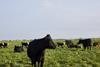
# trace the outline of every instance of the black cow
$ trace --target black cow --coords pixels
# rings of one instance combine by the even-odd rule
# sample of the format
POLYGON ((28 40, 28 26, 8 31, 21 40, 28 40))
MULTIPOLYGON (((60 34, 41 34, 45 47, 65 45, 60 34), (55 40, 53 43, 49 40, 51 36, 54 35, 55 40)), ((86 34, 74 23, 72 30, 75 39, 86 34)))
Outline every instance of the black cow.
POLYGON ((0 48, 7 48, 8 45, 5 41, 4 43, 0 43, 0 48))
POLYGON ((0 48, 4 47, 3 46, 3 43, 0 43, 0 48))
POLYGON ((100 48, 100 42, 94 42, 93 45, 94 47, 99 48, 100 48))
POLYGON ((65 42, 68 48, 80 48, 82 47, 78 45, 74 45, 72 41, 70 40, 65 40, 65 42))
POLYGON ((92 45, 91 44, 91 39, 80 39, 78 43, 79 44, 81 44, 82 42, 84 49, 88 48, 87 49, 89 48, 90 50, 92 45))
POLYGON ((43 67, 44 62, 44 58, 45 50, 46 48, 51 49, 55 49, 56 47, 56 46, 52 40, 51 36, 50 35, 49 33, 48 35, 43 38, 39 39, 32 40, 31 43, 30 41, 27 49, 27 54, 30 59, 31 59, 32 67, 34 64, 34 67, 37 67, 37 64, 35 63, 38 63, 38 67, 43 67))
POLYGON ((95 42, 94 41, 93 46, 97 46, 99 43, 100 42, 95 42))
POLYGON ((71 40, 65 40, 65 42, 68 48, 73 48, 73 44, 71 40))
POLYGON ((20 52, 24 51, 24 50, 22 46, 16 46, 15 44, 14 51, 15 52, 20 52))
POLYGON ((28 47, 28 43, 26 42, 22 42, 22 46, 25 47, 23 46, 28 47))
POLYGON ((7 48, 8 44, 5 42, 4 41, 3 47, 6 48, 7 48))
POLYGON ((64 43, 58 42, 57 41, 58 47, 63 47, 64 43))

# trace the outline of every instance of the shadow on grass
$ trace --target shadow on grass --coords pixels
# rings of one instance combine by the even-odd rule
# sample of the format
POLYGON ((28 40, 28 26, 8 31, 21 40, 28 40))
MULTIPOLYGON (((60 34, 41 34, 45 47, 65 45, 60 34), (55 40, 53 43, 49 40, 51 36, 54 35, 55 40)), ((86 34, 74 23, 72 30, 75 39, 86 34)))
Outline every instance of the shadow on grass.
POLYGON ((10 65, 8 64, 0 64, 0 67, 10 67, 10 65))

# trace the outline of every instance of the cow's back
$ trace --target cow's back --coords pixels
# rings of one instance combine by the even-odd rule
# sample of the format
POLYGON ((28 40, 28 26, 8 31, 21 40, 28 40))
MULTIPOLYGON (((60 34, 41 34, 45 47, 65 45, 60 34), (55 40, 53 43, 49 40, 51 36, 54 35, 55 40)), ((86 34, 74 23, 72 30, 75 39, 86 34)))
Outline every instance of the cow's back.
POLYGON ((90 46, 91 46, 91 39, 85 39, 84 42, 85 45, 90 46))
POLYGON ((27 53, 30 58, 34 57, 41 53, 41 46, 39 46, 40 42, 39 40, 34 40, 30 42, 27 49, 27 53))

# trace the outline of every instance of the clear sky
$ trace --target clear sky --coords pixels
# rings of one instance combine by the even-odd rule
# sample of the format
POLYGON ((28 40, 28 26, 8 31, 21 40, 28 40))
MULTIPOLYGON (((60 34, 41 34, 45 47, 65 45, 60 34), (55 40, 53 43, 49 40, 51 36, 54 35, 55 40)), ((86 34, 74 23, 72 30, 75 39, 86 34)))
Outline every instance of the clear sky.
POLYGON ((5 39, 29 39, 40 38, 44 37, 47 33, 51 34, 52 38, 67 38, 65 39, 72 38, 78 38, 95 37, 100 37, 100 0, 0 0, 0 40, 5 39))

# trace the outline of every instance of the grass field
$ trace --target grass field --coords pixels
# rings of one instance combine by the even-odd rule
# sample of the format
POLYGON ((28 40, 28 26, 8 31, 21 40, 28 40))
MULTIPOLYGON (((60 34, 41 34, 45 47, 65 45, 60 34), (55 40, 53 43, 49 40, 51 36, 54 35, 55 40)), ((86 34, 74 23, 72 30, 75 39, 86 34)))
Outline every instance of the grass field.
MULTIPOLYGON (((55 49, 47 49, 46 51, 45 60, 44 67, 100 67, 100 48, 97 48, 93 47, 92 50, 83 50, 82 48, 76 49, 77 48, 70 49, 65 46, 63 48, 59 47, 58 47, 55 49)), ((8 41, 9 45, 8 48, 0 48, 0 67, 31 67, 31 63, 29 58, 27 57, 26 48, 24 52, 18 53, 14 53, 14 45, 20 45, 21 43, 21 41, 19 40, 17 41, 8 41)), ((76 41, 74 40, 73 42, 77 42, 77 39, 76 41)), ((93 40, 97 41, 96 39, 93 40)), ((63 42, 62 40, 61 42, 63 42)))

